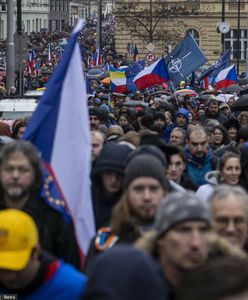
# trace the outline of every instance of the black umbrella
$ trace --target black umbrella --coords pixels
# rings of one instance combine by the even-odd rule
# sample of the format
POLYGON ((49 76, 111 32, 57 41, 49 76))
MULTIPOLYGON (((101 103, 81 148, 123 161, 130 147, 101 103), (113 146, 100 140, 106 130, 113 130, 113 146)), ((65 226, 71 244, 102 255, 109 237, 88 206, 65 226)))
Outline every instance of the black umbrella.
POLYGON ((99 76, 99 79, 103 79, 110 76, 110 72, 107 70, 103 71, 102 72, 99 76))
POLYGON ((241 88, 240 92, 240 96, 246 94, 248 94, 248 88, 244 87, 245 88, 241 88))
POLYGON ((241 89, 239 85, 235 84, 237 85, 232 85, 225 88, 224 91, 227 93, 237 93, 238 94, 239 93, 241 89))
POLYGON ((212 94, 203 94, 199 95, 194 99, 199 100, 209 101, 211 98, 212 94))
POLYGON ((248 111, 248 95, 246 94, 244 95, 243 95, 236 101, 232 104, 231 109, 233 111, 248 111))
POLYGON ((238 78, 238 80, 239 84, 244 85, 248 84, 248 78, 247 77, 245 78, 238 78))

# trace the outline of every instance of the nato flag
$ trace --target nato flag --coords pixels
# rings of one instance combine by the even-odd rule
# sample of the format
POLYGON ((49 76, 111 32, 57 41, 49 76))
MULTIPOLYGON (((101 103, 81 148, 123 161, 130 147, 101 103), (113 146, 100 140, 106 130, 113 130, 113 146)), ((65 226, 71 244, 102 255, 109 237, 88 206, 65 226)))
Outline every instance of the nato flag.
POLYGON ((206 70, 202 73, 198 79, 198 81, 200 81, 206 77, 214 77, 214 78, 218 75, 220 71, 225 69, 225 68, 229 67, 231 58, 231 52, 232 48, 229 48, 224 54, 219 57, 217 61, 213 64, 206 70))
POLYGON ((169 53, 165 59, 165 62, 167 66, 170 78, 174 85, 178 85, 181 81, 186 79, 188 75, 197 70, 197 68, 204 64, 207 60, 203 53, 194 39, 190 33, 188 32, 182 41, 175 47, 171 53, 169 53))

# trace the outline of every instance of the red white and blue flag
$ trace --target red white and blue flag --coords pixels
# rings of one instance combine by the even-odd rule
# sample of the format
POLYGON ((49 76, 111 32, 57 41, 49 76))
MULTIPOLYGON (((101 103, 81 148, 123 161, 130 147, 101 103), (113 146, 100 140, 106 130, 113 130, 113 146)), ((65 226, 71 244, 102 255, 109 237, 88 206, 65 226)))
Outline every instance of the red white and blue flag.
POLYGON ((37 147, 41 154, 44 164, 46 176, 43 190, 45 195, 50 197, 46 200, 54 207, 64 214, 68 213, 72 218, 79 247, 84 258, 85 254, 86 255, 90 241, 95 233, 95 229, 91 197, 90 178, 91 144, 90 131, 85 80, 82 65, 82 60, 79 45, 77 41, 77 37, 85 22, 81 20, 75 28, 70 39, 62 58, 49 81, 45 91, 28 125, 23 138, 30 141, 37 147), (52 189, 48 191, 49 187, 53 182, 57 189, 52 189))
POLYGON ((216 90, 222 89, 232 85, 237 84, 237 75, 236 70, 234 65, 232 65, 219 72, 215 80, 216 84, 216 90))
POLYGON ((34 51, 28 53, 28 55, 26 65, 27 63, 28 73, 31 74, 32 74, 34 70, 34 56, 33 52, 34 51))
POLYGON ((93 56, 94 61, 94 65, 97 66, 101 65, 102 63, 101 55, 100 50, 101 49, 97 48, 93 56))
POLYGON ((161 58, 154 63, 140 72, 133 80, 138 89, 141 90, 151 86, 153 86, 157 84, 161 84, 165 82, 170 80, 166 65, 163 58, 161 58))

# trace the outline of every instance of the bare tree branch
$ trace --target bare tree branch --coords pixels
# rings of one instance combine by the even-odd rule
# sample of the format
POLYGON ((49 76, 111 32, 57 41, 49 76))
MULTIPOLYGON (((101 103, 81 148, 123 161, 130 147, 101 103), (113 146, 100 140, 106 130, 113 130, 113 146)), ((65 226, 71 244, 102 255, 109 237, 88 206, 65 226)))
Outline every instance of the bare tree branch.
POLYGON ((147 3, 142 3, 139 1, 135 0, 131 2, 123 2, 126 0, 120 0, 116 2, 116 9, 114 12, 118 21, 123 23, 126 27, 130 29, 130 34, 141 38, 148 43, 161 38, 161 35, 172 36, 172 34, 167 30, 163 31, 158 29, 158 25, 161 19, 177 18, 181 16, 186 16, 200 14, 200 12, 206 14, 206 10, 204 11, 200 11, 200 6, 199 2, 169 2, 165 0, 160 0, 159 2, 155 0, 150 0, 150 4, 146 2, 147 3))

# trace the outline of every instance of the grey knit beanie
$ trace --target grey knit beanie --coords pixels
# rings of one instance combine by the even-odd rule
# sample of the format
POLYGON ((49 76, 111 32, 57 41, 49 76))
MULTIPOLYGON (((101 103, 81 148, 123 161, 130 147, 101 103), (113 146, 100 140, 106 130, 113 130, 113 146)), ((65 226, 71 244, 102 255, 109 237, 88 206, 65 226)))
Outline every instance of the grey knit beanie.
POLYGON ((157 179, 165 190, 169 190, 169 184, 167 179, 165 175, 165 169, 162 163, 158 158, 151 154, 138 154, 131 158, 128 163, 125 170, 124 181, 124 188, 127 188, 131 182, 135 179, 139 177, 151 177, 157 179))
POLYGON ((157 211, 157 214, 155 218, 155 224, 154 226, 156 231, 158 232, 159 236, 163 235, 169 230, 178 224, 183 222, 188 221, 198 220, 203 221, 210 225, 211 219, 210 214, 208 209, 194 193, 190 192, 174 192, 168 196, 163 199, 157 211))

